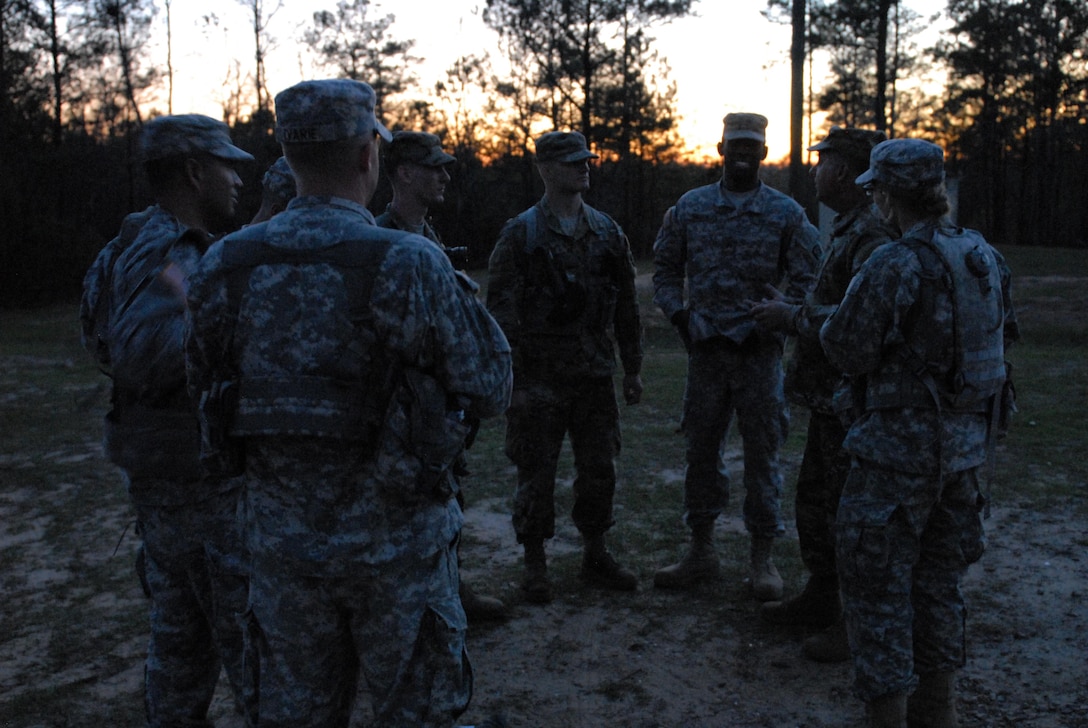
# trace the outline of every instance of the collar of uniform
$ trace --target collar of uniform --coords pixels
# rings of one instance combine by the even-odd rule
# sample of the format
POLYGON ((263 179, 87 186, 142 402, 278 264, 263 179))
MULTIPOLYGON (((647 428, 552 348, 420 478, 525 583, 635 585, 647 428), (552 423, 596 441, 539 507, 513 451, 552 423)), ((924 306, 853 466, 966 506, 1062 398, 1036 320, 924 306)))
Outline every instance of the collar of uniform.
POLYGON ((288 203, 287 209, 294 209, 306 207, 334 207, 357 213, 363 216, 369 223, 374 224, 374 216, 365 206, 350 200, 333 196, 321 195, 306 196, 296 197, 288 203))
POLYGON ((871 203, 866 202, 853 208, 844 212, 836 214, 832 222, 832 236, 838 236, 845 232, 854 222, 867 212, 867 209, 871 203))
POLYGON ((724 181, 720 180, 715 186, 717 197, 716 207, 732 210, 751 210, 759 213, 763 207, 765 184, 760 180, 758 185, 739 207, 734 206, 724 185, 724 181))
MULTIPOLYGON (((560 234, 565 235, 559 221, 559 217, 552 209, 547 197, 542 197, 538 204, 546 222, 549 228, 560 234)), ((585 212, 585 202, 583 201, 579 209, 574 238, 576 239, 580 237, 584 230, 589 229, 588 217, 585 212)))

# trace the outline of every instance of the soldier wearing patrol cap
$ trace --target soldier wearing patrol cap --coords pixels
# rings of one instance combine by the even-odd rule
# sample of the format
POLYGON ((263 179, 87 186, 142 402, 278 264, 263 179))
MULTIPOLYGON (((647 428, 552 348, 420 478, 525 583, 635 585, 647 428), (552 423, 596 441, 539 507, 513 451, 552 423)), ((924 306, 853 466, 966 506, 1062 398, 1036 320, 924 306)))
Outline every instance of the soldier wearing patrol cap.
MULTIPOLYGON (((441 247, 452 260, 457 252, 463 253, 465 248, 451 249, 446 247, 427 217, 431 206, 444 203, 446 186, 450 180, 449 168, 457 159, 443 150, 438 136, 420 131, 395 131, 390 143, 383 148, 382 159, 384 171, 392 186, 393 197, 383 213, 376 217, 376 223, 382 227, 413 232, 428 238, 441 247)), ((504 602, 496 598, 478 594, 462 579, 460 590, 462 604, 470 621, 500 620, 508 616, 504 602)), ((463 453, 455 464, 454 474, 459 480, 468 474, 467 459, 463 453)), ((457 497, 464 508, 464 492, 459 488, 457 497)))
POLYGON ((546 191, 541 201, 505 224, 489 262, 488 307, 502 326, 514 348, 515 390, 507 415, 506 454, 517 467, 513 522, 518 542, 523 545, 526 574, 521 588, 528 602, 545 603, 553 598, 546 565, 545 541, 555 535, 555 472, 564 438, 569 434, 576 468, 572 517, 585 543, 580 577, 589 585, 623 591, 637 590, 637 574, 621 566, 605 546, 605 534, 613 524, 613 501, 616 485, 615 459, 620 449, 619 415, 614 391, 615 339, 624 370, 622 389, 626 404, 638 404, 643 389, 640 374, 642 359, 641 323, 635 288, 635 267, 627 238, 615 220, 584 203, 582 196, 589 188, 589 159, 595 158, 581 132, 544 133, 536 142, 536 163, 546 191))
POLYGON ((259 679, 259 725, 348 727, 360 678, 366 681, 376 725, 448 727, 468 705, 473 675, 464 648, 466 621, 458 596, 458 571, 454 549, 463 521, 449 467, 464 444, 465 429, 455 413, 481 418, 501 414, 509 400, 510 349, 499 328, 438 247, 421 236, 377 227, 367 206, 378 182, 379 145, 392 137, 374 116, 375 94, 369 85, 348 79, 298 83, 276 95, 277 135, 297 182, 298 196, 277 216, 236 233, 210 249, 191 284, 190 384, 206 403, 226 389, 237 393, 208 411, 211 418, 221 409, 228 440, 244 453, 246 533, 253 561, 247 647, 259 679))
POLYGON ((429 209, 444 202, 446 187, 450 180, 449 167, 457 159, 442 149, 439 137, 429 133, 414 131, 398 131, 393 134, 392 141, 384 148, 382 158, 384 169, 393 189, 393 198, 383 213, 376 218, 379 226, 410 231, 424 236, 441 245, 439 237, 427 219, 429 209))
POLYGON ((872 728, 900 728, 904 725, 956 727, 955 673, 965 662, 965 605, 960 585, 969 565, 980 558, 984 548, 979 468, 987 459, 994 403, 1005 382, 1004 347, 1017 336, 1005 264, 979 233, 954 226, 947 217, 949 206, 944 188, 943 149, 919 139, 894 139, 873 147, 869 168, 855 180, 871 191, 875 206, 901 237, 873 252, 851 282, 842 302, 821 328, 820 339, 829 363, 856 381, 851 423, 842 446, 853 458, 836 514, 836 555, 846 628, 854 667, 854 691, 865 703, 872 728))
POLYGON ((196 412, 187 394, 183 342, 185 323, 185 286, 216 232, 222 232, 232 223, 242 182, 234 166, 254 158, 232 144, 226 124, 198 114, 162 116, 147 122, 141 135, 141 155, 156 204, 125 219, 121 233, 104 248, 85 277, 81 313, 84 345, 112 379, 111 410, 105 419, 107 456, 124 471, 141 538, 142 581, 150 599, 150 632, 144 682, 148 726, 203 725, 223 666, 238 702, 242 706, 242 634, 235 617, 244 611, 247 590, 245 560, 234 516, 240 492, 239 483, 205 474, 201 466, 196 412))
POLYGON ((752 594, 762 602, 781 598, 783 583, 770 557, 773 539, 785 532, 780 512, 782 477, 778 453, 786 435, 788 420, 781 361, 784 336, 759 325, 748 307, 764 295, 767 285, 784 285, 784 295, 794 303, 802 300, 812 285, 818 250, 818 233, 796 201, 760 182, 758 171, 768 152, 765 141, 766 117, 750 113, 729 113, 724 119, 723 137, 717 148, 723 159, 722 181, 687 192, 666 214, 654 245, 654 301, 677 329, 690 355, 683 418, 687 465, 684 488, 685 521, 693 534, 688 552, 679 562, 655 572, 655 587, 687 589, 716 576, 720 568, 714 545, 714 523, 728 501, 728 477, 718 469, 719 449, 735 413, 744 448, 744 522, 751 536, 750 571, 752 594))
POLYGON ((823 140, 808 149, 819 152, 819 159, 812 171, 818 200, 836 212, 813 291, 800 303, 786 302, 776 288, 768 288, 766 298, 752 307, 752 314, 763 327, 797 337, 793 356, 787 368, 785 387, 790 402, 810 409, 805 449, 797 481, 795 511, 802 560, 810 575, 801 593, 787 600, 764 603, 759 614, 768 623, 812 627, 824 630, 804 640, 803 654, 816 661, 835 662, 850 659, 841 614, 833 528, 840 494, 850 465, 850 456, 841 448, 846 431, 833 407, 833 395, 842 379, 842 372, 829 364, 817 338, 822 324, 841 301, 851 279, 875 248, 890 241, 895 233, 874 208, 864 190, 855 183, 856 177, 868 168, 871 149, 886 138, 884 132, 834 126, 823 140))

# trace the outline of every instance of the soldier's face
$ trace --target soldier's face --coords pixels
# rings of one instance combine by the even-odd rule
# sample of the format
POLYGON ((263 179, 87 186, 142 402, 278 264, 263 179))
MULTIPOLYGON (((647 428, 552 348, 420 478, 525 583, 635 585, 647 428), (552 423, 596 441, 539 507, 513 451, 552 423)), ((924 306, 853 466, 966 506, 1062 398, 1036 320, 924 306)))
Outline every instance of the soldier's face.
POLYGON ((429 208, 444 202, 444 196, 447 185, 450 180, 448 165, 427 166, 409 163, 402 166, 404 180, 416 196, 420 203, 429 208))
POLYGON ((891 199, 887 192, 883 188, 878 185, 874 185, 870 190, 871 199, 883 218, 889 223, 896 224, 895 213, 894 209, 891 203, 891 199))
POLYGON ((826 203, 838 194, 844 169, 844 161, 836 154, 824 151, 819 153, 818 161, 811 171, 818 201, 826 203))
POLYGON ((210 228, 208 232, 220 232, 227 229, 234 219, 243 182, 232 164, 216 157, 207 156, 200 162, 200 197, 205 216, 206 223, 210 228))
POLYGON ((550 162, 540 165, 541 174, 547 188, 555 192, 569 194, 582 193, 590 189, 589 159, 572 162, 550 162))
POLYGON ((724 141, 719 144, 719 151, 722 155, 726 173, 730 178, 740 181, 750 181, 757 177, 761 161, 767 157, 767 147, 756 139, 733 139, 724 141))

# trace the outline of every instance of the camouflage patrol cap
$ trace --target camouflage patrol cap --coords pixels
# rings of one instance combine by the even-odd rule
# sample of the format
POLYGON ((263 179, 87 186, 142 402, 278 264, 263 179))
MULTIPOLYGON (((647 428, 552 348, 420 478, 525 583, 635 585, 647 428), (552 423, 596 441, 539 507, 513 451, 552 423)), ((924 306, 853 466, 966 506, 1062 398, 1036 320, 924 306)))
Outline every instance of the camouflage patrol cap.
POLYGON ((871 152, 869 169, 854 180, 857 185, 868 186, 877 183, 899 190, 910 191, 931 187, 943 182, 945 176, 944 167, 944 152, 940 146, 920 139, 892 139, 876 145, 871 152))
POLYGON ((294 198, 297 193, 296 183, 293 173, 288 164, 286 158, 281 156, 269 167, 262 179, 262 187, 265 192, 280 199, 289 200, 294 198))
POLYGON ((300 82, 282 91, 274 97, 277 118, 276 139, 284 144, 340 141, 355 138, 367 138, 376 133, 387 141, 391 140, 390 132, 375 117, 376 94, 367 83, 347 79, 331 79, 300 82))
POLYGON ((229 127, 225 123, 200 114, 184 114, 155 117, 144 125, 140 142, 142 157, 147 162, 177 156, 183 156, 204 153, 229 161, 253 161, 254 157, 231 143, 229 127))
POLYGON ((536 158, 538 162, 576 162, 599 157, 594 153, 589 151, 585 137, 579 132, 566 132, 553 131, 544 134, 537 139, 535 145, 536 158))
POLYGON ((883 131, 862 129, 851 127, 832 126, 825 138, 818 143, 807 148, 810 151, 835 151, 862 165, 867 164, 874 146, 886 140, 886 135, 883 131))
POLYGON ((738 139, 751 139, 766 144, 766 139, 765 131, 768 124, 767 118, 759 114, 751 113, 729 113, 723 119, 724 130, 723 135, 723 141, 738 139))
POLYGON ((433 167, 441 166, 455 162, 457 158, 443 151, 440 138, 434 134, 418 131, 395 131, 392 136, 392 141, 384 149, 384 159, 387 165, 394 168, 404 163, 412 163, 424 166, 433 167))

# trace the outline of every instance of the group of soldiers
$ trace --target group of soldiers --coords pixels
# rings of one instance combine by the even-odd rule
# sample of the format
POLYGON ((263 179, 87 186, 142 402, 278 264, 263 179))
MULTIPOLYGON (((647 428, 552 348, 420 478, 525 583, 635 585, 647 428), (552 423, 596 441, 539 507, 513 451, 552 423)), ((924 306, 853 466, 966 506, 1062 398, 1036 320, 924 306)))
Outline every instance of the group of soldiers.
MULTIPOLYGON (((634 406, 642 398, 642 327, 629 240, 614 219, 584 203, 594 154, 578 132, 549 132, 536 139, 535 162, 545 187, 542 200, 504 225, 491 257, 486 302, 471 279, 456 270, 426 215, 443 201, 453 157, 427 132, 389 132, 375 116, 375 92, 357 80, 300 82, 275 96, 276 134, 285 155, 266 172, 261 209, 249 224, 229 235, 241 186, 236 167, 254 158, 231 143, 227 125, 197 114, 159 117, 146 124, 140 145, 155 205, 129 216, 86 274, 81 312, 84 343, 113 381, 105 449, 125 474, 141 537, 139 573, 152 607, 144 695, 149 727, 204 725, 220 670, 224 669, 248 726, 348 726, 360 680, 368 686, 375 726, 452 726, 471 700, 473 675, 464 645, 468 620, 506 616, 502 601, 474 593, 458 576, 466 452, 482 419, 506 414, 505 452, 517 470, 511 521, 524 553, 523 599, 532 604, 553 600, 544 544, 555 535, 555 480, 562 443, 569 437, 576 472, 572 518, 584 541, 581 579, 589 586, 634 592, 640 579, 608 550, 621 439, 614 381, 618 348, 624 402, 634 406), (390 180, 394 199, 377 219, 368 209, 381 169, 390 180)), ((654 301, 677 330, 689 357, 682 424, 686 447, 683 512, 692 537, 683 558, 653 574, 656 588, 688 590, 719 576, 714 524, 727 504, 730 483, 719 459, 734 416, 744 446, 744 524, 751 537, 749 584, 766 622, 821 628, 803 646, 813 660, 854 660, 855 686, 872 727, 955 727, 954 672, 965 663, 962 575, 982 553, 980 467, 994 438, 993 405, 1005 383, 1004 345, 1017 337, 1004 262, 979 234, 949 224, 942 149, 923 140, 886 140, 880 132, 835 127, 817 146, 816 194, 837 215, 825 242, 796 202, 759 181, 767 119, 739 112, 724 117, 722 180, 686 193, 666 214, 654 245, 654 301), (797 486, 797 528, 809 582, 790 600, 772 558, 772 543, 783 534, 781 449, 788 427, 788 401, 810 409, 808 437, 797 486), (796 340, 787 372, 782 357, 788 335, 796 340)))

